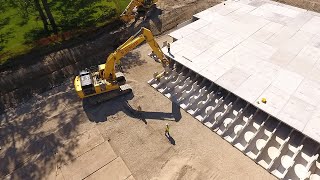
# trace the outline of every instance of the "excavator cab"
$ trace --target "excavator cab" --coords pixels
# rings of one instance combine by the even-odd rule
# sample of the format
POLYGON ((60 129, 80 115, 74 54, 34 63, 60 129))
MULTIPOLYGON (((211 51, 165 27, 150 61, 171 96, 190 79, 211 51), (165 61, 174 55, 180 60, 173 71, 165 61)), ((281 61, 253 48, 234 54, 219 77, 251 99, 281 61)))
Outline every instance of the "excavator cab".
POLYGON ((132 20, 137 18, 146 16, 146 15, 148 11, 152 11, 152 8, 156 6, 155 5, 158 0, 131 0, 127 7, 124 11, 120 16, 121 18, 124 22, 128 22, 132 20))
POLYGON ((155 5, 155 4, 154 0, 144 0, 144 1, 142 5, 137 7, 138 8, 138 12, 140 8, 140 11, 144 11, 146 14, 146 11, 150 10, 153 5, 155 5))
POLYGON ((80 71, 79 75, 81 84, 81 87, 85 96, 88 95, 95 93, 93 80, 90 70, 86 69, 81 71, 80 71))

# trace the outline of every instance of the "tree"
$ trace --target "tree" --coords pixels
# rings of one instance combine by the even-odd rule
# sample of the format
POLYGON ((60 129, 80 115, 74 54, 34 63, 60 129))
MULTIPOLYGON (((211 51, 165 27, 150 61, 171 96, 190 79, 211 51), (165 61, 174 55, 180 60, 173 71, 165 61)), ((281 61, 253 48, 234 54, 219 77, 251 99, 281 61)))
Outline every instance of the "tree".
POLYGON ((38 13, 43 24, 44 30, 48 33, 52 32, 57 33, 58 33, 58 29, 54 18, 52 14, 48 3, 47 0, 5 0, 8 4, 16 8, 19 8, 20 11, 19 11, 23 16, 23 17, 26 21, 28 18, 29 13, 38 13))
POLYGON ((34 5, 39 14, 41 19, 43 23, 44 29, 48 34, 49 32, 49 26, 46 15, 44 13, 41 7, 39 0, 34 0, 34 5))
POLYGON ((56 34, 58 33, 58 29, 56 23, 49 7, 47 0, 42 0, 42 4, 46 13, 46 14, 48 18, 53 32, 56 34))
POLYGON ((119 15, 121 14, 121 9, 119 0, 111 0, 114 2, 116 10, 116 14, 119 15))
POLYGON ((20 9, 19 13, 21 14, 23 18, 27 19, 30 12, 30 10, 32 6, 32 0, 4 0, 4 3, 1 3, 2 6, 5 6, 6 3, 10 6, 16 7, 20 9))

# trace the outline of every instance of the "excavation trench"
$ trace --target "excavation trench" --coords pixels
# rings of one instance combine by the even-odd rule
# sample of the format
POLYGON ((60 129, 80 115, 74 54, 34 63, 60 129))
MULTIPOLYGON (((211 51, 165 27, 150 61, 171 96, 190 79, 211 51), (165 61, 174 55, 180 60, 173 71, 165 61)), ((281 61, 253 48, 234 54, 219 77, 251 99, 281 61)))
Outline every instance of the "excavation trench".
MULTIPOLYGON (((34 53, 28 54, 13 61, 17 63, 7 65, 1 69, 0 89, 0 113, 8 108, 17 106, 20 103, 26 101, 31 98, 34 94, 38 94, 46 91, 62 83, 67 79, 76 75, 80 69, 95 66, 104 62, 109 53, 113 52, 117 47, 129 37, 139 30, 142 26, 150 28, 156 36, 175 27, 179 24, 191 18, 193 14, 216 4, 217 2, 213 1, 209 3, 191 3, 166 12, 157 9, 154 16, 144 22, 138 22, 128 27, 123 27, 125 26, 117 21, 99 30, 96 34, 83 39, 78 43, 70 43, 58 50, 41 56, 34 53), (191 8, 195 10, 190 11, 191 8)), ((124 62, 124 69, 140 65, 143 63, 138 54, 129 53, 128 56, 138 57, 136 62, 124 62)))

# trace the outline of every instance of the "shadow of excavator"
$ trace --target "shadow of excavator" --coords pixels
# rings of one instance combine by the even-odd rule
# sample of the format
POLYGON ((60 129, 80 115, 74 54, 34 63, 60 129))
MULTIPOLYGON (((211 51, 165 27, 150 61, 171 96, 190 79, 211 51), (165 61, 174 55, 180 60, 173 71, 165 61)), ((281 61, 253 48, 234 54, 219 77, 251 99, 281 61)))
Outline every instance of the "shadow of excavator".
POLYGON ((152 112, 142 111, 141 108, 133 108, 128 102, 134 98, 134 94, 130 93, 110 100, 96 105, 92 105, 87 102, 88 101, 83 101, 83 108, 89 120, 98 123, 107 121, 110 116, 117 114, 117 113, 122 111, 123 112, 127 115, 133 118, 138 119, 142 121, 146 124, 147 124, 147 120, 161 120, 174 121, 178 121, 182 118, 181 117, 180 107, 174 103, 172 103, 172 111, 170 112, 152 112))

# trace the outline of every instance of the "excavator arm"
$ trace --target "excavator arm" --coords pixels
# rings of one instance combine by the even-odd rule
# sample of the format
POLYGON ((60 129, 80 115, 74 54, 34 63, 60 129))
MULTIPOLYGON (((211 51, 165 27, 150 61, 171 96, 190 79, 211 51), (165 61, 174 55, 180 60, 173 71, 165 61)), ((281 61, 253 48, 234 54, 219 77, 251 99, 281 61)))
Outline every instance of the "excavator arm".
POLYGON ((135 16, 133 12, 134 8, 137 7, 142 7, 147 9, 151 7, 151 5, 155 4, 158 0, 132 0, 128 5, 124 11, 120 16, 123 21, 125 22, 129 22, 130 20, 135 18, 135 16))
POLYGON ((152 33, 149 29, 143 28, 141 28, 139 32, 129 38, 126 42, 116 49, 116 51, 110 54, 107 59, 105 64, 105 68, 103 72, 103 75, 104 79, 111 81, 116 79, 115 65, 120 64, 120 59, 126 55, 126 54, 145 41, 146 41, 153 51, 157 56, 164 67, 168 66, 169 62, 164 55, 160 47, 157 42, 156 42, 152 33))

